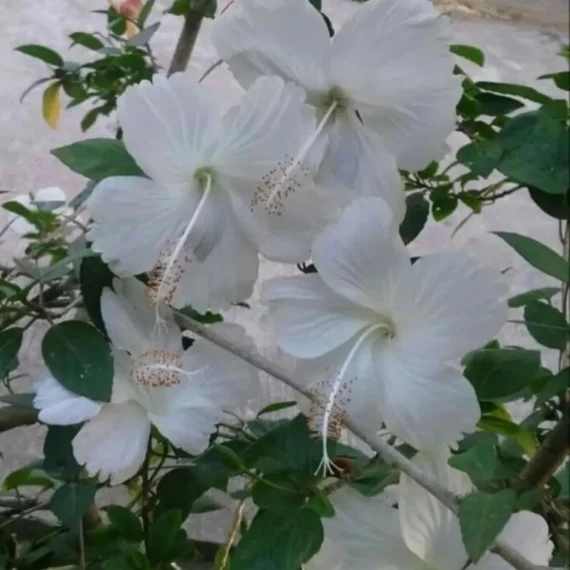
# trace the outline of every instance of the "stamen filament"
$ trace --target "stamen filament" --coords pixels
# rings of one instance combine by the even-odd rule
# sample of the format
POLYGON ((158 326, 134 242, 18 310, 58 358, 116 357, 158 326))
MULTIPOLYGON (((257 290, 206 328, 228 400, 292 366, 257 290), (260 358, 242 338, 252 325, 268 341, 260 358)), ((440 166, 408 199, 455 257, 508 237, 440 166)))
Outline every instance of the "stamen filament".
POLYGON ((333 100, 325 114, 321 120, 312 136, 307 139, 288 168, 287 169, 267 199, 267 206, 270 206, 275 198, 289 183, 293 172, 303 162, 312 146, 320 135, 329 119, 338 105, 338 100, 333 100))
POLYGON ((336 399, 343 384, 345 374, 355 355, 365 340, 375 331, 381 328, 385 328, 383 324, 376 324, 371 326, 364 331, 351 349, 345 360, 329 394, 324 410, 321 434, 323 449, 323 457, 316 472, 323 471, 323 475, 326 476, 330 469, 334 464, 330 459, 327 448, 327 442, 329 431, 329 426, 330 418, 334 409, 336 399))
POLYGON ((164 271, 160 277, 159 283, 156 292, 156 300, 155 298, 157 316, 157 320, 159 320, 158 310, 164 287, 177 260, 190 234, 194 228, 204 208, 210 194, 212 187, 212 179, 211 174, 205 173, 206 181, 206 187, 197 207, 180 239, 179 239, 173 252, 169 259, 164 271))

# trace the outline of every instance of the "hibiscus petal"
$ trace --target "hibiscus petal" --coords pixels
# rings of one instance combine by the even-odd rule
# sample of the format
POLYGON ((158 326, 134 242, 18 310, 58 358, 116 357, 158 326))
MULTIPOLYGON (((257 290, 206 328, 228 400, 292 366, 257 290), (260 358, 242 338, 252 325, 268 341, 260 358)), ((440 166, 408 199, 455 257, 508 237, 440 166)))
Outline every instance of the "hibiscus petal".
POLYGON ((471 384, 462 375, 460 371, 450 366, 443 366, 438 370, 427 370, 421 361, 413 361, 407 353, 399 353, 391 347, 387 347, 375 353, 376 370, 382 380, 383 396, 379 402, 386 428, 395 435, 418 449, 427 449, 442 445, 454 446, 465 434, 475 431, 480 415, 480 409, 475 392, 471 384))
POLYGON ((262 301, 269 304, 271 318, 275 322, 277 341, 284 351, 299 358, 315 358, 337 348, 373 322, 374 317, 372 313, 344 299, 329 289, 318 274, 271 279, 264 284, 262 291, 262 301))
MULTIPOLYGON (((365 497, 349 487, 344 488, 331 494, 330 498, 335 509, 335 517, 324 519, 325 540, 337 545, 343 563, 340 568, 348 570, 368 570, 372 568, 384 570, 429 570, 406 546, 399 531, 397 511, 386 503, 383 496, 365 497)), ((320 570, 326 568, 318 556, 307 566, 308 570, 320 570)))
MULTIPOLYGON (((187 374, 180 374, 180 385, 169 388, 156 388, 149 392, 154 411, 149 417, 159 430, 177 446, 191 453, 199 453, 207 447, 210 434, 215 430, 215 425, 224 415, 223 410, 241 407, 254 396, 258 383, 258 371, 253 367, 206 340, 198 339, 184 354, 182 361, 182 368, 187 374)), ((226 323, 214 324, 212 329, 237 343, 253 348, 253 343, 245 334, 242 327, 226 323)))
POLYGON ((104 405, 99 414, 82 428, 72 442, 74 455, 79 464, 84 465, 90 476, 97 476, 103 481, 110 479, 112 485, 120 484, 135 475, 143 463, 147 448, 150 431, 150 422, 143 408, 134 402, 129 402, 121 404, 110 404, 104 405))
POLYGON ((36 383, 36 393, 33 403, 34 407, 39 410, 39 420, 45 424, 58 425, 72 425, 80 423, 90 419, 97 415, 103 405, 99 403, 73 393, 65 388, 54 378, 49 373, 45 373, 41 379, 36 383))
MULTIPOLYGON (((458 520, 442 503, 407 475, 401 473, 399 488, 399 515, 403 536, 407 546, 431 568, 442 570, 457 570, 464 567, 468 559, 463 543, 458 520)), ((412 461, 427 475, 447 489, 462 496, 471 491, 472 485, 467 475, 450 467, 447 462, 450 456, 449 451, 445 446, 430 452, 419 452, 412 461)))
POLYGON ((112 262, 113 270, 120 275, 134 275, 151 270, 159 258, 162 250, 169 241, 182 232, 196 206, 196 196, 173 189, 164 188, 145 178, 135 177, 111 177, 104 180, 97 185, 87 204, 89 212, 94 220, 94 225, 87 237, 93 242, 92 249, 100 253, 105 261, 112 262))
POLYGON ((326 56, 330 48, 330 41, 327 28, 323 18, 306 0, 277 0, 269 4, 261 0, 242 0, 217 19, 212 30, 212 40, 221 57, 229 64, 230 69, 240 83, 247 89, 259 75, 278 75, 301 85, 310 91, 324 89, 326 85, 324 65, 326 56))
POLYGON ((243 230, 263 254, 274 260, 289 262, 299 262, 308 258, 313 238, 336 213, 336 203, 331 193, 312 184, 312 176, 321 160, 327 141, 326 137, 318 137, 311 143, 316 128, 313 113, 303 106, 305 95, 302 89, 277 77, 264 77, 257 80, 244 97, 240 105, 230 110, 224 117, 224 137, 213 158, 214 167, 224 175, 218 177, 220 185, 228 190, 236 216, 243 230), (300 152, 304 144, 307 152, 300 152))
POLYGON ((444 153, 444 141, 455 128, 455 107, 461 95, 461 85, 459 77, 453 75, 454 63, 450 53, 446 22, 432 4, 423 0, 376 0, 360 7, 333 38, 331 69, 332 82, 340 87, 355 104, 365 124, 383 137, 389 149, 396 154, 399 167, 415 171, 424 167, 432 160, 440 159, 444 153))
MULTIPOLYGON (((554 547, 553 543, 549 539, 549 530, 547 522, 538 514, 527 511, 522 511, 514 514, 498 537, 498 539, 518 552, 531 563, 540 566, 548 566, 554 547)), ((469 570, 512 570, 512 566, 497 555, 489 553, 481 559, 479 563, 469 566, 469 570)))
POLYGON ((370 308, 381 313, 392 307, 396 299, 400 298, 411 279, 411 263, 405 247, 398 234, 398 227, 391 209, 382 198, 363 198, 355 201, 352 205, 345 209, 338 222, 330 225, 317 237, 313 246, 313 260, 324 282, 338 294, 364 307, 370 308))
POLYGON ((468 352, 480 347, 498 333, 506 321, 508 309, 505 300, 509 291, 498 271, 480 266, 476 260, 457 252, 444 252, 423 257, 414 264, 412 269, 414 290, 408 298, 408 309, 402 314, 401 337, 407 349, 423 356, 425 362, 433 362, 437 366, 443 361, 462 357, 468 352))
POLYGON ((189 258, 173 298, 172 304, 178 308, 190 304, 196 310, 203 312, 209 310, 216 311, 230 308, 232 304, 243 301, 251 296, 258 273, 259 260, 257 251, 240 229, 236 224, 229 212, 225 210, 219 218, 222 233, 220 239, 205 259, 200 260, 195 257, 189 258))
POLYGON ((355 112, 336 115, 334 121, 327 130, 329 142, 327 151, 321 165, 317 179, 319 183, 334 190, 340 203, 344 207, 350 204, 354 199, 365 196, 379 196, 387 202, 394 214, 394 223, 400 224, 405 214, 405 197, 403 185, 396 163, 395 157, 386 147, 383 140, 359 121, 355 112))
POLYGON ((116 293, 106 287, 103 291, 101 299, 101 310, 106 330, 112 342, 117 348, 128 351, 135 356, 142 353, 151 348, 161 348, 175 352, 181 351, 180 329, 174 321, 170 312, 162 320, 160 330, 156 327, 156 311, 150 301, 145 285, 136 279, 132 278, 123 280, 115 279, 113 285, 116 293))
POLYGON ((123 131, 123 138, 126 148, 146 174, 160 184, 168 186, 184 187, 191 183, 195 168, 205 165, 197 163, 200 155, 204 153, 218 133, 220 120, 216 106, 207 90, 186 73, 177 73, 168 78, 155 74, 152 84, 148 81, 129 87, 118 102, 118 118, 123 131))

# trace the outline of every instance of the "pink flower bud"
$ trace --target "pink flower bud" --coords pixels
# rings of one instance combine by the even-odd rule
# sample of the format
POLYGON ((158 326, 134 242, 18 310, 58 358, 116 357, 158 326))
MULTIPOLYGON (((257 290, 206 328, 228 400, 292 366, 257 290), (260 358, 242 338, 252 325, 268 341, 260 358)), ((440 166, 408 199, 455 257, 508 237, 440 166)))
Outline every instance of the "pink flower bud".
POLYGON ((111 6, 120 14, 126 18, 131 20, 135 20, 139 15, 143 7, 143 0, 110 0, 111 6))

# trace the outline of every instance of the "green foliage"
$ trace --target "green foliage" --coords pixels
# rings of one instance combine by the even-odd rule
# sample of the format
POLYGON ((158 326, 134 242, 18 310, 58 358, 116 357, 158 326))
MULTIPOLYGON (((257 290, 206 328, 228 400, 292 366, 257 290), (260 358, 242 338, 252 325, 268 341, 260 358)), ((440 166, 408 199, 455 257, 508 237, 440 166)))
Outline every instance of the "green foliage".
POLYGON ((466 361, 464 372, 465 377, 472 383, 480 400, 494 400, 508 398, 518 393, 526 387, 536 374, 540 366, 540 352, 531 350, 513 349, 506 348, 504 349, 483 349, 470 354, 466 361))
POLYGON ((492 544, 498 535, 503 529, 514 510, 516 505, 516 493, 510 488, 491 495, 479 492, 473 492, 463 499, 460 505, 459 514, 460 527, 464 544, 470 559, 475 563, 479 561, 492 544))
POLYGON ((78 426, 49 426, 44 442, 44 454, 43 469, 48 473, 55 478, 67 481, 75 481, 79 476, 81 468, 75 459, 72 448, 72 440, 77 434, 78 430, 78 426))
POLYGON ((470 61, 481 67, 485 66, 485 56, 483 51, 478 48, 474 46, 460 44, 450 45, 450 51, 454 54, 470 61))
POLYGON ((494 477, 497 467, 498 459, 495 445, 492 441, 486 440, 482 440, 466 451, 450 458, 449 463, 452 467, 468 474, 476 486, 480 481, 485 481, 494 477))
POLYGON ((82 258, 80 265, 79 278, 80 289, 86 310, 93 324, 102 334, 106 335, 106 331, 101 312, 101 296, 104 288, 111 288, 114 276, 113 274, 99 256, 82 258))
POLYGON ((112 527, 118 531, 125 539, 130 541, 139 542, 143 539, 143 531, 141 522, 138 517, 127 508, 116 505, 109 505, 106 510, 112 527))
POLYGON ((508 302, 508 306, 511 308, 515 308, 522 307, 534 301, 538 301, 543 300, 550 301, 554 295, 558 294, 561 290, 557 287, 543 287, 537 289, 531 290, 521 294, 511 297, 508 302))
POLYGON ((561 256, 548 247, 529 237, 514 233, 508 232, 494 232, 518 253, 522 257, 529 263, 538 270, 559 280, 566 283, 570 280, 570 267, 567 261, 561 256))
POLYGON ((0 332, 0 379, 4 379, 18 364, 18 355, 22 341, 23 335, 23 331, 21 328, 13 327, 0 332))
POLYGON ((160 563, 173 561, 190 554, 193 549, 193 545, 188 539, 185 531, 181 528, 183 520, 179 510, 171 510, 164 513, 157 518, 150 530, 150 536, 147 545, 147 554, 151 563, 155 565, 160 563))
POLYGON ((63 523, 70 528, 77 528, 83 516, 87 510, 93 503, 95 498, 96 488, 93 483, 86 481, 68 482, 56 490, 51 499, 50 503, 50 507, 55 516, 63 523))
POLYGON ((109 402, 111 397, 112 385, 114 373, 113 368, 113 359, 110 347, 93 326, 81 321, 67 321, 51 327, 44 337, 42 345, 42 353, 45 364, 56 379, 65 387, 74 393, 96 401, 109 402))
POLYGON ((52 152, 62 163, 75 172, 95 181, 99 181, 105 178, 113 176, 145 176, 142 171, 127 152, 122 141, 110 139, 89 139, 52 150, 52 152))
POLYGON ((186 519, 190 513, 194 504, 206 491, 210 486, 202 482, 196 474, 196 469, 191 467, 179 467, 170 471, 163 476, 160 481, 157 488, 157 494, 158 502, 155 512, 158 516, 176 508, 180 513, 183 521, 186 519))
POLYGON ((61 66, 65 63, 60 55, 52 49, 45 46, 34 44, 27 44, 15 48, 19 52, 40 60, 52 66, 61 66))
POLYGON ((531 301, 525 306, 524 313, 524 318, 527 329, 530 335, 539 343, 547 347, 563 351, 568 343, 570 336, 570 328, 564 316, 559 310, 552 306, 541 301, 531 301))
POLYGON ((247 533, 243 536, 231 558, 231 570, 298 570, 300 566, 306 562, 320 549, 323 539, 323 529, 319 515, 313 510, 306 508, 301 508, 282 511, 260 511, 252 523, 247 533))
POLYGON ((411 243, 421 232, 427 222, 429 215, 430 207, 429 203, 422 193, 415 193, 406 196, 406 213, 403 221, 399 229, 401 237, 405 244, 411 243))

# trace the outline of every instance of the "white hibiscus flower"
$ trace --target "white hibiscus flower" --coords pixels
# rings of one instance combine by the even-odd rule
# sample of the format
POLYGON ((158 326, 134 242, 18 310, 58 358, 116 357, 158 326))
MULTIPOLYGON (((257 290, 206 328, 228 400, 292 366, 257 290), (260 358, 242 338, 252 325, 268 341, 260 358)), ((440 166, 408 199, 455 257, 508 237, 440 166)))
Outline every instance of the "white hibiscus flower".
POLYGON ((89 236, 94 247, 120 276, 128 276, 150 271, 157 307, 161 299, 178 307, 190 303, 198 311, 222 309, 250 297, 258 271, 258 252, 273 260, 294 263, 308 259, 312 239, 328 219, 329 211, 311 182, 311 165, 297 165, 287 187, 274 192, 276 181, 288 167, 299 148, 315 127, 311 113, 303 106, 304 94, 300 88, 277 77, 265 77, 257 80, 238 105, 221 117, 210 93, 187 74, 176 74, 168 78, 156 75, 152 84, 148 80, 128 89, 118 102, 118 114, 126 148, 149 178, 129 176, 108 178, 97 185, 87 205, 95 224, 89 236))
MULTIPOLYGON (((147 299, 144 285, 134 279, 114 282, 115 293, 108 289, 103 292, 101 307, 105 327, 113 345, 115 371, 111 403, 94 402, 70 392, 49 375, 39 382, 34 404, 39 410, 39 419, 47 424, 66 425, 86 422, 73 441, 73 450, 77 461, 85 467, 89 474, 118 484, 137 474, 145 456, 152 424, 176 446, 196 455, 207 447, 209 436, 225 410, 243 406, 254 394, 258 374, 254 368, 205 340, 197 339, 189 349, 183 352, 180 331, 170 313, 164 316, 164 327, 157 336, 154 325, 155 312, 147 299)), ((221 323, 213 326, 238 341, 245 342, 245 332, 237 325, 221 323)))
MULTIPOLYGON (((63 190, 58 187, 47 187, 38 190, 33 194, 20 195, 10 200, 19 203, 29 210, 47 209, 57 215, 63 217, 70 215, 74 210, 65 206, 67 199, 63 190)), ((33 232, 37 232, 37 228, 24 218, 14 213, 10 213, 9 218, 10 228, 21 236, 33 232)))
MULTIPOLYGON (((309 363, 310 372, 301 375, 312 380, 310 386, 322 404, 315 411, 315 422, 324 437, 340 424, 345 413, 373 429, 380 429, 383 421, 389 431, 418 449, 442 444, 453 445, 464 433, 473 431, 481 413, 473 387, 450 362, 479 347, 497 333, 506 320, 507 306, 503 300, 507 292, 498 273, 478 266, 474 260, 458 253, 441 253, 425 256, 412 265, 405 247, 398 234, 390 208, 381 198, 362 198, 345 210, 337 223, 330 224, 315 241, 312 255, 318 274, 272 279, 264 285, 263 295, 276 329, 277 340, 284 351, 309 363)), ((328 460, 325 449, 325 467, 328 460)))
POLYGON ((391 153, 395 153, 398 167, 416 171, 445 154, 445 139, 454 130, 456 105, 461 95, 460 80, 453 75, 454 62, 448 48, 445 20, 427 0, 369 0, 330 38, 324 19, 308 0, 236 0, 235 4, 214 23, 212 39, 222 58, 226 61, 238 81, 246 88, 260 75, 278 75, 303 87, 308 92, 308 102, 315 107, 324 134, 331 139, 321 170, 321 182, 333 186, 341 193, 377 194, 379 190, 402 219, 404 196, 400 186, 394 183, 397 178, 396 163, 391 153))
MULTIPOLYGON (((469 558, 464 548, 457 518, 435 498, 415 482, 402 474, 399 489, 399 510, 392 508, 379 496, 366 498, 350 488, 343 488, 330 496, 336 512, 335 518, 324 519, 325 537, 323 548, 307 566, 308 570, 513 570, 512 566, 495 554, 488 553, 476 564, 468 564, 469 558)), ((522 511, 513 515, 498 538, 534 564, 547 566, 553 550, 546 521, 534 512, 522 511)), ((419 467, 449 489, 461 495, 473 490, 468 476, 447 466, 448 450, 439 450, 434 453, 419 453, 414 460, 419 467)))

